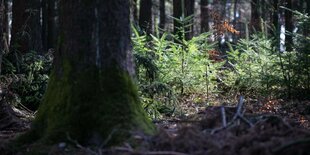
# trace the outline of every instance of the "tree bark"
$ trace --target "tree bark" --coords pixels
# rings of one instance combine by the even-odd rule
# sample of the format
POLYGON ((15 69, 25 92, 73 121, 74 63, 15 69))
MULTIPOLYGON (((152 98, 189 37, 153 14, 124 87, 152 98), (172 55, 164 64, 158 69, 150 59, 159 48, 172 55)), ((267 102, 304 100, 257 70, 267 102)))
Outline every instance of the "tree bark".
POLYGON ((306 0, 306 14, 307 12, 309 16, 310 13, 310 1, 308 0, 306 0))
POLYGON ((29 139, 29 137, 43 141, 56 142, 65 141, 68 135, 83 144, 94 144, 99 145, 103 143, 106 139, 111 138, 108 142, 109 145, 120 143, 130 135, 130 131, 137 129, 149 133, 153 133, 153 126, 147 118, 139 102, 136 87, 132 79, 134 72, 132 61, 132 55, 130 45, 129 0, 87 0, 82 1, 70 0, 62 0, 60 4, 60 43, 55 55, 54 67, 51 75, 46 93, 30 132, 23 136, 20 141, 29 139))
POLYGON ((261 18, 259 11, 259 0, 252 0, 251 3, 251 19, 250 28, 252 32, 257 31, 261 31, 261 22, 260 18, 261 18))
POLYGON ((44 51, 47 51, 48 49, 47 44, 47 40, 48 32, 47 34, 48 30, 47 32, 48 26, 48 17, 47 0, 41 0, 41 7, 42 19, 41 17, 42 21, 42 46, 44 51))
POLYGON ((140 8, 139 21, 139 25, 142 30, 146 32, 146 34, 151 34, 152 32, 152 0, 141 0, 140 3, 140 8))
MULTIPOLYGON (((286 31, 291 32, 293 32, 293 29, 294 27, 292 18, 293 16, 292 12, 288 10, 285 10, 285 27, 286 31)), ((286 51, 292 51, 292 46, 293 42, 292 35, 288 34, 285 37, 285 43, 286 51)), ((286 0, 286 7, 290 9, 292 9, 292 0, 286 0)))
MULTIPOLYGON (((4 36, 5 28, 5 22, 6 24, 5 19, 6 19, 5 17, 6 13, 5 6, 5 2, 6 1, 2 0, 0 2, 0 76, 1 74, 2 67, 1 66, 2 62, 2 58, 5 50, 4 51, 5 43, 5 34, 4 36)), ((1 91, 1 87, 0 89, 1 91)))
POLYGON ((52 48, 55 49, 57 45, 58 27, 58 23, 57 19, 58 15, 57 13, 58 5, 57 7, 58 1, 59 0, 48 0, 48 13, 47 15, 48 19, 47 24, 48 22, 47 35, 47 47, 48 49, 52 48))
POLYGON ((166 21, 166 17, 165 10, 166 10, 165 5, 165 0, 160 0, 160 20, 159 27, 164 30, 165 28, 166 21))
MULTIPOLYGON (((184 1, 185 5, 185 11, 184 9, 185 13, 184 11, 185 17, 187 17, 193 15, 194 13, 195 0, 186 0, 184 1)), ((185 33, 186 31, 185 36, 186 40, 190 40, 193 36, 194 32, 193 25, 194 18, 189 22, 191 23, 186 23, 187 25, 189 24, 193 24, 190 26, 187 26, 185 29, 185 33)))
MULTIPOLYGON (((181 16, 182 18, 182 0, 173 0, 173 17, 179 19, 180 19, 181 16)), ((173 26, 174 24, 174 33, 179 39, 182 38, 182 33, 179 31, 183 31, 181 29, 182 26, 181 23, 174 19, 173 26)))
POLYGON ((40 0, 33 0, 26 3, 24 0, 13 0, 12 13, 13 18, 12 19, 12 31, 11 36, 12 34, 11 45, 11 49, 15 51, 19 52, 23 54, 28 52, 32 50, 38 52, 38 53, 42 53, 42 38, 41 34, 42 30, 40 22, 40 11, 41 5, 40 0))
POLYGON ((208 1, 210 0, 201 0, 201 18, 200 16, 201 20, 201 31, 202 33, 205 32, 209 31, 209 16, 208 1))

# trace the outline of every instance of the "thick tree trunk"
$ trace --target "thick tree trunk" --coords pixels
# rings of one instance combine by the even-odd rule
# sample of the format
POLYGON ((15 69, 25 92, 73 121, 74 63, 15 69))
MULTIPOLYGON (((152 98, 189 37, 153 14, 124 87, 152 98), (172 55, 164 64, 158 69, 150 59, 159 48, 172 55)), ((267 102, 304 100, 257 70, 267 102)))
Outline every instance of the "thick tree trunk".
POLYGON ((208 1, 210 0, 201 0, 201 31, 202 33, 205 32, 209 31, 209 16, 208 1))
POLYGON ((165 4, 165 0, 160 0, 160 19, 159 28, 163 29, 164 31, 166 22, 166 18, 165 9, 166 11, 165 4))
POLYGON ((131 130, 139 129, 148 133, 152 133, 154 128, 146 116, 139 102, 136 87, 132 80, 134 72, 133 68, 130 41, 129 10, 129 4, 128 0, 104 0, 100 1, 92 0, 83 1, 69 0, 60 1, 60 44, 55 54, 54 68, 50 77, 48 88, 33 125, 32 130, 21 138, 21 141, 26 140, 30 137, 47 141, 57 142, 65 140, 68 135, 83 144, 101 144, 110 136, 109 144, 115 144, 120 142, 129 136, 131 130))
POLYGON ((142 30, 146 32, 146 34, 151 34, 152 32, 152 0, 141 0, 140 3, 140 8, 139 21, 139 25, 142 30))
POLYGON ((42 51, 41 26, 40 21, 40 11, 41 5, 40 0, 34 0, 27 2, 23 0, 13 0, 12 13, 13 18, 12 21, 12 31, 11 36, 12 34, 11 45, 11 49, 21 53, 25 53, 30 51, 32 50, 41 53, 42 51))

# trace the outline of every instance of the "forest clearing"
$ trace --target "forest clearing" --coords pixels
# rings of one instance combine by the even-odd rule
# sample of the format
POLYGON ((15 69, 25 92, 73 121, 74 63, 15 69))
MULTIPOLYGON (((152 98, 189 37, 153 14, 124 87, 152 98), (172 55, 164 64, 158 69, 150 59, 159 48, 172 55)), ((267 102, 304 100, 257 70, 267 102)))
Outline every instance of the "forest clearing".
POLYGON ((0 154, 17 155, 29 154, 70 155, 204 155, 210 154, 229 155, 310 155, 310 0, 119 0, 85 0, 81 1, 71 0, 1 0, 0 5, 0 61, 0 154))

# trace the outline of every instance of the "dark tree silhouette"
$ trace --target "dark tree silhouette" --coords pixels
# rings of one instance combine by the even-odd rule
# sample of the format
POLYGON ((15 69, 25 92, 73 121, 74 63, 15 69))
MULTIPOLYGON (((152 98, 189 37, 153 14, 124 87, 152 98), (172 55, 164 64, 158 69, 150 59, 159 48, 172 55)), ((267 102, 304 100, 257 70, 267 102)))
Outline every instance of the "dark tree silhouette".
MULTIPOLYGON (((293 26, 294 28, 292 17, 293 17, 293 13, 291 11, 287 10, 285 10, 285 28, 287 32, 292 32, 293 30, 293 26)), ((285 43, 286 51, 290 51, 292 50, 292 46, 293 42, 292 35, 288 34, 285 37, 285 43)), ((285 5, 286 7, 291 9, 292 7, 292 0, 286 0, 286 5, 285 5)))
POLYGON ((201 26, 201 32, 205 32, 209 31, 209 26, 208 24, 209 20, 209 16, 208 1, 210 0, 201 0, 201 24, 200 22, 201 26))
POLYGON ((251 31, 257 30, 255 31, 261 31, 260 20, 261 17, 259 11, 259 0, 252 0, 251 3, 251 25, 250 23, 251 28, 250 26, 251 31))
POLYGON ((160 21, 159 26, 162 30, 163 29, 165 28, 166 20, 166 12, 165 14, 166 9, 165 4, 165 0, 160 0, 160 21))
POLYGON ((152 33, 152 0, 143 0, 141 1, 140 2, 140 9, 139 20, 139 24, 140 28, 148 34, 152 33))
POLYGON ((28 52, 32 50, 41 53, 42 51, 42 42, 40 18, 40 14, 41 4, 40 0, 34 0, 27 2, 23 0, 13 0, 12 13, 13 18, 12 21, 12 29, 11 36, 12 34, 11 45, 11 49, 14 51, 21 52, 19 53, 24 53, 28 52))

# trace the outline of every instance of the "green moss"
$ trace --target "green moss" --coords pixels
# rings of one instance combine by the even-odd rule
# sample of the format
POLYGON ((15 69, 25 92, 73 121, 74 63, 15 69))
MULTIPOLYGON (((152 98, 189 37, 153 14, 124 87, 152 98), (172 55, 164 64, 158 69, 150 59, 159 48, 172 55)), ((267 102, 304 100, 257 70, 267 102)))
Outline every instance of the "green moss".
POLYGON ((109 145, 116 144, 128 138, 131 130, 140 130, 150 134, 154 132, 154 126, 147 118, 139 102, 136 87, 129 75, 124 71, 122 71, 117 68, 112 68, 100 71, 96 66, 91 66, 82 71, 72 69, 72 65, 68 62, 63 63, 63 71, 60 75, 55 72, 51 73, 49 84, 42 104, 32 127, 32 130, 20 138, 28 141, 39 140, 45 143, 53 143, 67 140, 68 136, 73 139, 78 141, 83 144, 101 144, 111 137, 108 143, 109 145))

